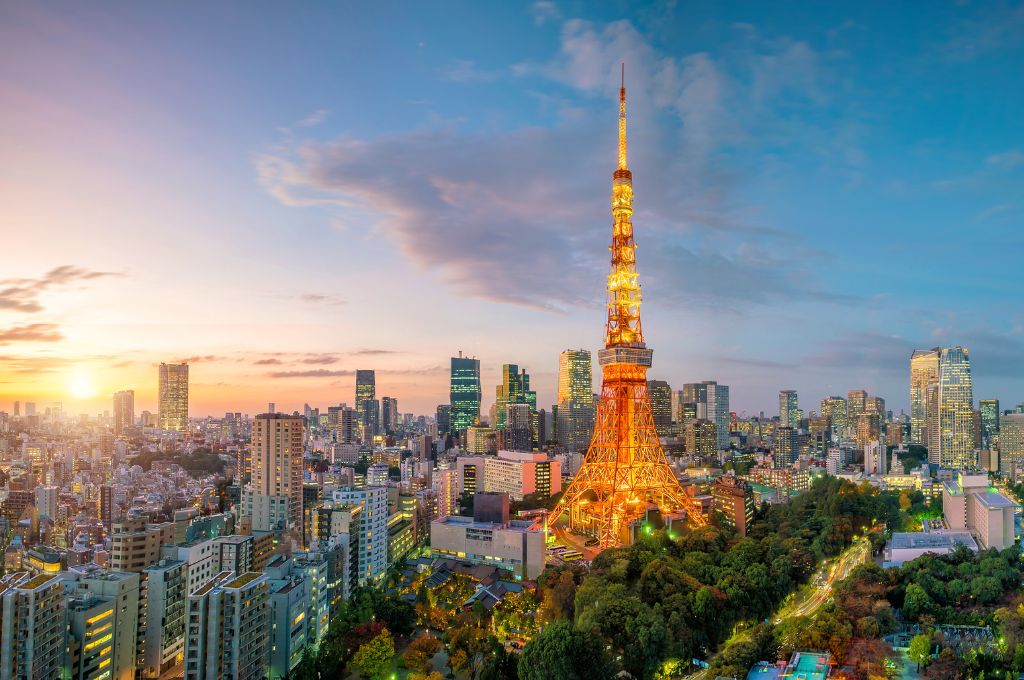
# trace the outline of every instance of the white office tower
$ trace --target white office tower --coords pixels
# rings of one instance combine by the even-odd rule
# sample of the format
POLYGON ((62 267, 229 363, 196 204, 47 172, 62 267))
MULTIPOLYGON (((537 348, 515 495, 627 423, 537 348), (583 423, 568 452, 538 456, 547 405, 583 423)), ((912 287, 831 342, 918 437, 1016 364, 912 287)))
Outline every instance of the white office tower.
POLYGON ((387 502, 388 494, 387 487, 375 487, 357 488, 349 487, 334 490, 332 500, 337 504, 361 506, 362 510, 359 515, 358 584, 374 583, 386 574, 388 564, 387 545, 387 523, 389 515, 387 502))

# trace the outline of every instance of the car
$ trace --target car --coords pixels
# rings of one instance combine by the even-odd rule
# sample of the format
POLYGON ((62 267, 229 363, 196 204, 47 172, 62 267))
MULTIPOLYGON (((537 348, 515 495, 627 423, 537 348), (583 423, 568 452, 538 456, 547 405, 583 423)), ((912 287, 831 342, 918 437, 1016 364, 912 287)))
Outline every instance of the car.
POLYGON ((599 544, 599 540, 595 538, 590 538, 585 541, 584 545, 587 547, 593 547, 598 545, 599 544))

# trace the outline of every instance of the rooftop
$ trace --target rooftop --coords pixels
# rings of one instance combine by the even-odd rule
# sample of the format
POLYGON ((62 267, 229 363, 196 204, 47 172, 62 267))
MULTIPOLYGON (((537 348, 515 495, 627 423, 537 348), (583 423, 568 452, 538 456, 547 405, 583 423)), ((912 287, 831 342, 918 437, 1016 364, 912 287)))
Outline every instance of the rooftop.
POLYGON ((803 652, 795 652, 781 677, 796 680, 824 680, 828 674, 831 657, 829 653, 803 652))
POLYGON ((230 582, 224 585, 225 588, 241 588, 249 584, 264 575, 262 572, 248 572, 239 576, 230 582))
POLYGON ((1015 503, 1011 501, 1001 493, 994 491, 988 491, 976 494, 979 501, 988 508, 1013 508, 1017 507, 1015 503))
POLYGON ((958 544, 962 544, 975 551, 978 549, 977 544, 969 532, 961 532, 932 531, 928 532, 916 532, 894 533, 889 544, 889 549, 940 549, 953 550, 958 544))

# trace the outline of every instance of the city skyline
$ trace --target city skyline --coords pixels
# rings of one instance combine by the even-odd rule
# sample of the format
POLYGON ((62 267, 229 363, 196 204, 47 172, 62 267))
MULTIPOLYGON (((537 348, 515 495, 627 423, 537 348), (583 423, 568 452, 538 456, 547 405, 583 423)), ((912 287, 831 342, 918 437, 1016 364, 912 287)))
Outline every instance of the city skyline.
POLYGON ((631 164, 642 189, 638 259, 651 301, 645 332, 657 349, 650 377, 673 386, 710 379, 729 386, 732 411, 774 414, 779 389, 795 389, 807 413, 824 397, 861 388, 909 414, 907 362, 914 348, 961 345, 970 348, 975 397, 1019 403, 1024 319, 1011 311, 1020 287, 1014 267, 1024 140, 1014 114, 1024 96, 1012 83, 1023 53, 1005 31, 1023 21, 1015 6, 927 7, 915 18, 883 6, 803 13, 721 5, 713 9, 602 8, 580 13, 554 2, 458 11, 460 22, 416 7, 397 19, 370 8, 349 26, 330 8, 314 8, 291 26, 269 11, 239 20, 237 12, 209 13, 188 49, 178 32, 189 16, 157 7, 127 7, 116 15, 59 3, 50 7, 4 7, 0 136, 11 151, 0 202, 0 227, 7 238, 0 295, 0 410, 16 401, 63 402, 66 413, 108 411, 115 391, 134 390, 135 412, 156 411, 156 366, 190 359, 189 413, 260 412, 270 400, 286 411, 352 400, 356 369, 376 369, 378 394, 398 398, 402 410, 431 415, 448 394, 448 360, 460 351, 480 359, 484 414, 506 362, 527 369, 542 409, 555 403, 559 352, 602 345, 592 317, 603 301, 604 249, 608 107, 621 60, 627 61, 638 128, 631 164), (877 39, 894 17, 911 27, 904 45, 877 39), (423 168, 403 166, 402 147, 419 153, 423 168), (480 158, 502 156, 500 169, 480 158))

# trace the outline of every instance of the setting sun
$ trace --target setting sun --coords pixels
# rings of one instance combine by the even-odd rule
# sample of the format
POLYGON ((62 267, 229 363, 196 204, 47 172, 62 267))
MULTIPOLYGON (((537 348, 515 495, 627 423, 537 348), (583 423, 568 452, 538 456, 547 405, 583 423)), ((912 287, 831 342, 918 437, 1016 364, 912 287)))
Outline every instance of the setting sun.
POLYGON ((68 391, 71 396, 78 399, 87 399, 96 396, 96 389, 92 375, 89 372, 79 369, 70 375, 68 382, 68 391))

